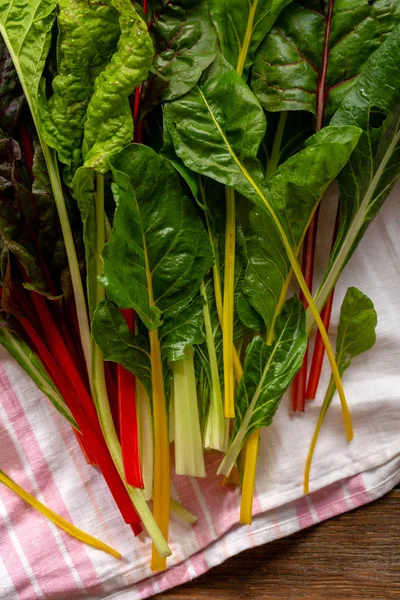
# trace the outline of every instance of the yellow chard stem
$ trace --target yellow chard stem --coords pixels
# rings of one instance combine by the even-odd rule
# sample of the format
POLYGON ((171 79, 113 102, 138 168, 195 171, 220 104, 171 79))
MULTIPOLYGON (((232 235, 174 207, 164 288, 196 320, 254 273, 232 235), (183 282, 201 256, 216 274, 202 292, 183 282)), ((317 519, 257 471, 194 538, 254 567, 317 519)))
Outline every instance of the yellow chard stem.
POLYGON ((311 465, 316 445, 322 425, 326 415, 331 401, 336 388, 334 380, 332 376, 331 376, 330 380, 322 406, 315 430, 313 436, 308 454, 306 461, 305 469, 304 474, 304 493, 309 495, 309 482, 311 465))
POLYGON ((244 524, 251 525, 252 521, 252 508, 255 483, 257 461, 259 442, 260 430, 256 429, 250 436, 247 441, 246 446, 245 461, 240 511, 240 523, 244 524))
POLYGON ((258 0, 253 0, 253 2, 250 6, 249 10, 249 14, 244 38, 239 54, 236 68, 236 72, 241 76, 243 71, 245 62, 250 44, 253 31, 253 26, 254 22, 255 14, 258 4, 258 0))
POLYGON ((97 539, 74 526, 47 507, 26 491, 17 484, 2 471, 0 469, 0 482, 7 486, 12 491, 18 495, 22 499, 61 529, 76 539, 82 542, 92 546, 109 554, 117 558, 121 558, 121 554, 97 539))
MULTIPOLYGON (((217 313, 221 331, 223 331, 223 310, 222 289, 220 273, 220 267, 218 257, 218 252, 211 228, 207 211, 208 211, 208 205, 203 182, 201 177, 199 176, 198 181, 203 203, 206 208, 205 213, 208 234, 215 260, 212 270, 213 270, 213 278, 215 298, 217 313)), ((233 366, 237 383, 239 383, 242 372, 242 366, 236 348, 233 343, 233 366)))
POLYGON ((234 278, 235 256, 235 191, 231 188, 226 188, 226 217, 225 250, 224 285, 223 308, 223 352, 224 374, 224 410, 226 418, 233 418, 235 414, 234 407, 234 384, 233 361, 233 335, 234 313, 234 278))
MULTIPOLYGON (((164 538, 168 542, 170 506, 170 455, 166 404, 158 330, 156 329, 149 332, 150 342, 150 353, 152 376, 152 388, 154 431, 154 470, 153 493, 153 514, 156 522, 164 538)), ((166 558, 160 555, 153 543, 151 565, 152 571, 162 571, 166 569, 166 558)))

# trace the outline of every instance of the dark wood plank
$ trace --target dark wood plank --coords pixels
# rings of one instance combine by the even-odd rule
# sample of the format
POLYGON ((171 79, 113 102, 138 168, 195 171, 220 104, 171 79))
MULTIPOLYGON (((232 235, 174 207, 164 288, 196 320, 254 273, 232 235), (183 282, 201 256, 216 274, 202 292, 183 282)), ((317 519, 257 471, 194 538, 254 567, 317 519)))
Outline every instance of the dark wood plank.
POLYGON ((400 599, 400 488, 373 503, 330 520, 294 535, 240 554, 227 561, 196 580, 157 596, 153 600, 229 600, 252 599, 265 600, 269 599, 346 600, 385 600, 400 599))

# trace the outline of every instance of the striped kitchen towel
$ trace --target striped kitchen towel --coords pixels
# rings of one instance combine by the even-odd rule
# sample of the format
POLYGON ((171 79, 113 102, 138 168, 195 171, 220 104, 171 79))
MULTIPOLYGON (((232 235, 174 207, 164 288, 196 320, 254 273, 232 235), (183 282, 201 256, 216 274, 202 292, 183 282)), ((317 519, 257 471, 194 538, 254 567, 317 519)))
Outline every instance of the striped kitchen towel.
POLYGON ((0 467, 18 483, 62 516, 120 551, 124 559, 120 561, 74 540, 47 521, 6 488, 0 485, 0 597, 4 600, 71 600, 75 598, 133 600, 146 598, 197 576, 242 550, 271 541, 366 503, 382 495, 400 481, 400 312, 397 305, 400 292, 400 249, 397 241, 400 218, 399 188, 397 188, 371 227, 344 273, 336 293, 336 305, 331 332, 333 342, 341 301, 349 285, 354 285, 372 297, 378 314, 377 344, 370 352, 354 360, 344 380, 355 431, 354 442, 346 444, 339 402, 333 402, 319 440, 311 472, 311 496, 303 497, 302 478, 305 459, 329 373, 326 369, 317 400, 308 404, 305 414, 291 414, 288 400, 284 399, 272 426, 262 433, 254 505, 254 522, 252 527, 238 525, 239 493, 237 489, 222 487, 215 473, 221 458, 213 452, 207 456, 207 479, 173 476, 173 496, 200 518, 192 528, 171 516, 171 548, 173 552, 167 572, 154 575, 149 568, 150 540, 142 535, 136 539, 122 520, 101 475, 84 461, 71 430, 29 379, 4 351, 0 358, 0 467))

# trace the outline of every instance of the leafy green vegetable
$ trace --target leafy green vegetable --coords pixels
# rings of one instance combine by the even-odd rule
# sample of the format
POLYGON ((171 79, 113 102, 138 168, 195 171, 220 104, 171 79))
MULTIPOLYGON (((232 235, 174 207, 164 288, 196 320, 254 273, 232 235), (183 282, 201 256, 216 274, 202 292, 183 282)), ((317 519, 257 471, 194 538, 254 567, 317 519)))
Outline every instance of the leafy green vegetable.
MULTIPOLYGON (((297 248, 292 245, 289 232, 285 230, 286 223, 282 223, 277 213, 277 208, 270 201, 268 191, 263 189, 262 172, 256 159, 250 159, 261 140, 256 134, 261 133, 262 138, 265 124, 261 110, 254 97, 238 75, 229 68, 225 61, 218 57, 205 73, 196 87, 182 98, 169 104, 165 110, 167 126, 177 153, 188 167, 202 174, 208 175, 235 189, 269 213, 272 218, 303 294, 318 325, 336 382, 347 424, 347 434, 350 440, 353 434, 345 396, 334 360, 334 355, 324 326, 303 276, 296 257, 297 248), (220 87, 228 84, 232 101, 227 107, 225 91, 220 87), (243 107, 242 114, 246 114, 246 121, 239 115, 239 111, 243 107), (253 132, 253 136, 245 135, 253 132)), ((353 137, 353 142, 349 144, 352 149, 359 133, 358 129, 347 130, 346 136, 353 137)), ((338 139, 342 133, 337 130, 338 139)))
POLYGON ((123 316, 114 304, 104 299, 98 305, 93 315, 92 324, 92 334, 96 343, 101 347, 105 360, 113 361, 119 363, 126 369, 137 375, 145 388, 148 394, 151 394, 151 372, 148 341, 144 335, 134 335, 130 330, 123 316))
POLYGON ((327 118, 331 116, 355 83, 362 67, 367 59, 380 45, 400 20, 400 5, 386 0, 378 0, 370 2, 363 0, 353 0, 349 6, 348 0, 330 0, 330 2, 309 4, 303 1, 292 2, 281 14, 275 26, 259 48, 252 73, 252 88, 263 106, 270 111, 293 110, 307 110, 319 116, 319 129, 322 124, 324 111, 327 118))
MULTIPOLYGON (((375 329, 377 324, 377 315, 372 301, 355 287, 349 287, 341 306, 336 348, 336 358, 341 377, 349 367, 354 358, 370 349, 376 341, 375 329)), ((304 478, 304 489, 307 495, 309 491, 309 477, 312 459, 322 425, 336 389, 334 381, 331 377, 313 437, 306 463, 304 478)))
MULTIPOLYGON (((105 360, 116 362, 136 375, 145 387, 147 392, 151 397, 151 372, 148 341, 144 335, 133 335, 121 313, 112 302, 105 299, 97 305, 92 318, 92 334, 97 344, 102 350, 105 360)), ((185 359, 185 349, 194 344, 203 342, 202 320, 203 303, 199 297, 189 305, 177 318, 167 320, 161 328, 160 333, 160 341, 162 356, 169 362, 185 359)))
MULTIPOLYGON (((154 12, 149 24, 149 28, 154 37, 156 49, 153 65, 157 72, 167 79, 168 86, 163 94, 163 100, 171 100, 182 95, 191 89, 197 82, 203 70, 208 67, 215 57, 217 51, 216 34, 208 12, 207 2, 203 0, 181 0, 177 2, 173 1, 157 0, 152 8, 154 12)), ((155 74, 146 85, 150 87, 155 85, 155 74)))
POLYGON ((222 53, 234 68, 238 68, 239 75, 243 74, 247 79, 247 73, 253 62, 258 47, 274 23, 280 12, 291 0, 272 0, 266 3, 259 0, 250 0, 246 3, 239 0, 209 0, 209 10, 218 34, 219 41, 222 53))
POLYGON ((201 280, 212 264, 212 253, 205 230, 195 208, 184 192, 174 169, 150 148, 133 144, 113 157, 110 162, 115 181, 114 190, 117 207, 111 239, 106 245, 103 253, 104 263, 104 274, 101 280, 109 297, 121 308, 133 308, 150 330, 160 326, 163 319, 175 318, 187 306, 198 291, 201 280))
POLYGON ((340 315, 336 349, 339 369, 341 374, 345 372, 355 357, 367 351, 375 344, 376 338, 375 330, 377 323, 377 315, 372 301, 355 287, 349 287, 342 304, 340 315))
POLYGON ((256 157, 266 129, 266 123, 262 108, 246 84, 222 56, 218 55, 216 59, 204 73, 198 84, 186 95, 166 105, 164 109, 165 121, 177 154, 188 168, 200 174, 217 180, 225 185, 233 187, 256 202, 261 202, 244 175, 242 170, 235 158, 249 170, 261 179, 262 173, 256 157), (226 97, 230 97, 230 103, 226 102, 226 97))
POLYGON ((38 116, 37 99, 38 89, 46 59, 50 46, 51 29, 54 21, 55 15, 54 11, 57 5, 57 0, 32 0, 27 3, 23 0, 16 0, 12 2, 1 0, 0 5, 0 33, 7 46, 9 52, 34 120, 36 125, 38 116))
POLYGON ((87 109, 84 127, 84 136, 82 149, 85 167, 92 168, 103 173, 108 170, 108 159, 111 154, 131 141, 133 133, 133 125, 131 111, 128 98, 134 88, 142 82, 147 76, 153 56, 153 46, 146 25, 136 12, 129 0, 111 0, 111 4, 116 8, 119 14, 119 24, 121 32, 118 42, 117 50, 106 67, 97 77, 94 84, 94 92, 87 109))
POLYGON ((241 449, 248 436, 256 429, 269 426, 283 396, 301 365, 306 347, 305 314, 303 304, 296 298, 292 298, 285 303, 275 323, 275 337, 272 345, 267 345, 260 336, 254 337, 247 348, 243 376, 236 393, 236 410, 232 442, 219 468, 218 473, 228 476, 241 449))
POLYGON ((53 94, 49 100, 47 108, 43 107, 47 112, 43 117, 48 135, 53 136, 52 147, 56 148, 60 161, 71 167, 71 176, 82 163, 82 147, 84 127, 88 105, 94 90, 94 83, 99 74, 104 70, 116 48, 120 33, 117 10, 108 3, 92 2, 88 0, 59 0, 58 7, 59 45, 58 49, 59 63, 58 73, 52 82, 53 94))
MULTIPOLYGON (((319 309, 323 307, 342 270, 350 258, 371 221, 375 217, 399 176, 400 124, 400 75, 397 65, 397 57, 400 50, 400 27, 399 25, 366 63, 357 82, 332 119, 332 124, 336 126, 348 125, 360 127, 363 132, 359 142, 347 165, 338 177, 342 215, 338 237, 322 282, 315 296, 316 305, 319 309)), ((313 325, 313 317, 307 314, 307 326, 308 332, 313 325)))
MULTIPOLYGON (((359 138, 359 130, 354 127, 327 127, 307 140, 305 148, 283 163, 269 181, 268 189, 270 202, 277 208, 277 212, 293 247, 299 249, 312 216, 326 188, 346 164, 359 138)), ((291 265, 270 214, 255 205, 250 213, 249 228, 246 245, 248 260, 243 292, 253 308, 262 316, 266 328, 269 332, 286 296, 291 274, 291 265)), ((241 316, 250 327, 254 321, 248 322, 242 308, 241 316)))
POLYGON ((169 363, 173 361, 186 360, 186 349, 195 344, 200 344, 204 341, 203 322, 203 307, 204 301, 199 296, 189 304, 180 314, 173 318, 165 320, 164 324, 160 327, 160 342, 162 355, 169 363))

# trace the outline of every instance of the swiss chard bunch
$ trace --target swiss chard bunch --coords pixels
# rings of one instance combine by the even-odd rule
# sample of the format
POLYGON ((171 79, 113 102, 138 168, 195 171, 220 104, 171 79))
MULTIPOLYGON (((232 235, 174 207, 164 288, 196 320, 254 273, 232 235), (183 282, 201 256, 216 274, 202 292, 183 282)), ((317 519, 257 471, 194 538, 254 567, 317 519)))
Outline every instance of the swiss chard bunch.
MULTIPOLYGON (((351 359, 373 345, 376 319, 371 300, 351 287, 343 303, 336 356, 327 336, 332 291, 347 261, 398 178, 400 87, 398 9, 384 1, 354 3, 350 12, 340 0, 314 3, 280 0, 268 3, 212 0, 149 1, 135 6, 128 0, 36 0, 28 4, 0 2, 3 75, 0 87, 1 169, 0 205, 2 320, 0 340, 73 427, 88 462, 99 466, 122 515, 137 535, 144 525, 153 540, 152 569, 163 570, 167 564, 170 509, 191 523, 196 519, 170 497, 171 443, 176 474, 205 477, 204 450, 224 452, 219 471, 227 484, 238 480, 242 487, 241 522, 250 524, 260 429, 270 425, 282 399, 298 372, 294 408, 304 408, 307 342, 314 323, 318 328, 317 353, 321 365, 324 347, 333 373, 306 467, 305 491, 308 487, 311 458, 325 413, 337 388, 349 442, 354 434, 341 378, 351 359), (312 271, 317 213, 325 191, 336 179, 340 188, 340 217, 332 253, 319 289, 312 297, 312 271), (300 299, 289 294, 292 279, 300 286, 300 299), (304 246, 303 271, 297 258, 304 246)), ((318 366, 309 381, 318 381, 318 366)))

